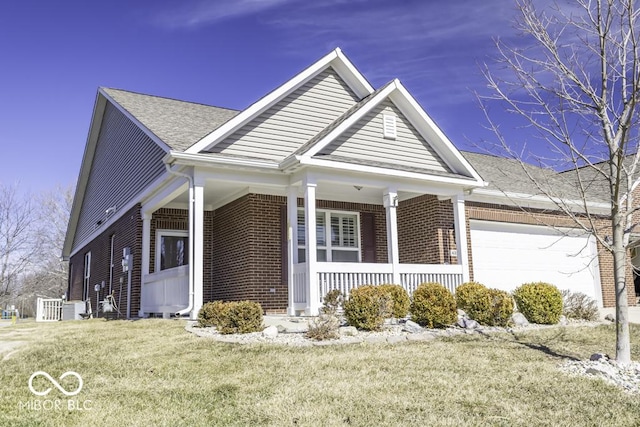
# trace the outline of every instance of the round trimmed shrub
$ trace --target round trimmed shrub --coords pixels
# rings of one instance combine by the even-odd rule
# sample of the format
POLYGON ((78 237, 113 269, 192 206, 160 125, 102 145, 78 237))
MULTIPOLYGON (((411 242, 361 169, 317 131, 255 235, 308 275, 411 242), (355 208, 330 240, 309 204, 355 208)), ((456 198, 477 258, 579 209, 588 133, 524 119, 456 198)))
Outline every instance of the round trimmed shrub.
POLYGON ((507 326, 511 319, 514 309, 513 298, 508 292, 496 289, 490 289, 489 293, 491 300, 491 313, 492 315, 488 324, 490 326, 507 326))
POLYGON ((517 288, 513 293, 514 298, 519 311, 526 317, 529 322, 540 324, 554 324, 558 323, 563 309, 563 300, 562 295, 558 288, 553 285, 542 282, 536 282, 534 283, 526 283, 517 288))
POLYGON ((384 284, 377 286, 388 294, 392 300, 393 304, 391 313, 391 317, 398 319, 406 317, 409 311, 410 305, 410 300, 409 296, 407 292, 401 285, 391 284, 384 284))
POLYGON ((453 296, 443 285, 436 283, 423 283, 413 292, 413 300, 411 306, 411 319, 421 325, 430 328, 443 328, 454 323, 457 319, 456 303, 453 296))
POLYGON ((222 301, 214 301, 212 302, 208 302, 203 305, 198 314, 198 322, 201 327, 217 327, 222 319, 228 315, 228 305, 222 301))
POLYGON ((358 329, 371 331, 380 329, 384 323, 384 319, 390 316, 392 309, 392 299, 386 291, 377 286, 366 285, 351 290, 349 297, 343 304, 345 316, 348 324, 358 329))
POLYGON ((457 287, 455 291, 455 296, 457 307, 462 310, 472 319, 483 325, 488 325, 492 323, 492 297, 488 288, 481 284, 476 282, 466 282, 457 287))
POLYGON ((220 322, 217 326, 218 331, 223 334, 239 333, 241 334, 254 332, 258 332, 262 330, 263 311, 259 302, 247 301, 239 301, 237 302, 228 302, 228 310, 227 315, 221 318, 220 322))

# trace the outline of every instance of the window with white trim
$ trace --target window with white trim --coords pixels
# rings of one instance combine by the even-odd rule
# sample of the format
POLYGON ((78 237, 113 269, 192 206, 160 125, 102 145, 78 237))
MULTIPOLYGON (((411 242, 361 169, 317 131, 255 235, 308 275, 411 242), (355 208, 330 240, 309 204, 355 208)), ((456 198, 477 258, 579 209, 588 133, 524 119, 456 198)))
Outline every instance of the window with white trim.
POLYGON ((90 251, 86 253, 85 252, 84 261, 83 286, 83 291, 82 298, 84 302, 89 298, 89 292, 91 272, 91 253, 90 251))
MULTIPOLYGON (((360 250, 359 217, 358 213, 321 210, 316 210, 316 234, 317 244, 316 248, 317 258, 319 262, 360 262, 360 250)), ((304 210, 298 210, 298 262, 302 263, 306 261, 306 250, 305 221, 304 210)))
POLYGON ((188 249, 189 243, 187 231, 173 230, 156 230, 156 256, 155 271, 157 272, 186 265, 188 265, 188 260, 189 256, 188 249))

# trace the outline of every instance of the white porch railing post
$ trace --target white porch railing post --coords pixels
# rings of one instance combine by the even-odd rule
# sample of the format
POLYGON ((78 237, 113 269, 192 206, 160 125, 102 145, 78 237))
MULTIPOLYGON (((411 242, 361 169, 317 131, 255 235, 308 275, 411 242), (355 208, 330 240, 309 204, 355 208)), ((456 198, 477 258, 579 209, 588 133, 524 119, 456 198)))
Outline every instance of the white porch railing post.
POLYGON ((193 308, 191 314, 191 319, 196 320, 203 303, 203 293, 204 249, 204 180, 199 178, 194 170, 193 197, 193 219, 194 223, 192 228, 193 232, 193 236, 188 237, 193 240, 193 248, 194 252, 193 257, 193 308))
POLYGON ((288 303, 287 314, 291 315, 295 315, 295 299, 294 264, 298 263, 297 250, 297 187, 293 186, 288 187, 287 200, 287 238, 288 272, 287 282, 288 284, 288 303))
POLYGON ((462 267, 463 275, 463 282, 468 282, 470 279, 467 244, 467 233, 465 209, 465 203, 463 195, 459 195, 452 197, 453 208, 454 212, 455 232, 458 265, 459 263, 462 267))
POLYGON ((388 261, 392 266, 392 271, 393 283, 400 284, 399 259, 397 220, 397 212, 398 200, 397 191, 389 189, 384 193, 383 201, 386 212, 387 240, 388 254, 388 261))
POLYGON ((317 261, 316 208, 316 183, 306 179, 304 186, 305 191, 304 198, 306 250, 307 282, 309 291, 307 303, 305 311, 307 315, 318 315, 320 303, 319 286, 317 275, 317 261))
MULTIPOLYGON (((142 244, 141 277, 142 275, 141 286, 145 287, 145 277, 149 275, 150 267, 150 247, 151 223, 152 213, 142 213, 142 244)), ((144 312, 141 308, 146 304, 143 300, 145 292, 141 292, 140 295, 141 300, 140 303, 140 309, 137 317, 144 317, 144 312)))

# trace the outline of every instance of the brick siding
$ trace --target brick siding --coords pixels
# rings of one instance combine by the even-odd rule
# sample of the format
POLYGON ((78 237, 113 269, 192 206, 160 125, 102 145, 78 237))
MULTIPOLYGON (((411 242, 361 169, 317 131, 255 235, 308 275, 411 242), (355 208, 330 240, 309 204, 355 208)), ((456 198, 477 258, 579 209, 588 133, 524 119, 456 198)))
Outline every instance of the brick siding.
POLYGON ((85 254, 91 250, 91 273, 89 285, 89 295, 94 316, 98 311, 98 303, 105 298, 109 291, 109 277, 111 236, 114 236, 112 289, 122 317, 126 316, 127 300, 127 274, 123 273, 121 261, 124 247, 129 247, 133 258, 133 267, 131 271, 131 317, 137 317, 140 308, 141 276, 142 221, 140 214, 140 205, 138 204, 131 209, 88 244, 75 253, 70 259, 70 275, 68 295, 68 300, 82 300, 85 254), (94 285, 105 283, 97 294, 94 290, 94 285), (120 283, 121 277, 124 280, 121 287, 120 283))

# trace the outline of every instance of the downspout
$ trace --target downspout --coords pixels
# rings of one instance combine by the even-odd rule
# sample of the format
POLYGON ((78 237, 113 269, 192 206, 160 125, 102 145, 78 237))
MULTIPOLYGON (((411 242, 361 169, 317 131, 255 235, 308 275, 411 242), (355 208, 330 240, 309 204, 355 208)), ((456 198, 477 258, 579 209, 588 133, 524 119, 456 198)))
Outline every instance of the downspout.
POLYGON ((166 170, 171 174, 186 178, 189 183, 189 302, 187 308, 180 310, 174 314, 177 317, 182 316, 190 313, 194 306, 194 264, 193 260, 194 254, 194 217, 195 203, 193 191, 194 185, 193 176, 175 170, 167 163, 165 163, 166 170))

